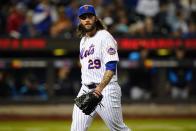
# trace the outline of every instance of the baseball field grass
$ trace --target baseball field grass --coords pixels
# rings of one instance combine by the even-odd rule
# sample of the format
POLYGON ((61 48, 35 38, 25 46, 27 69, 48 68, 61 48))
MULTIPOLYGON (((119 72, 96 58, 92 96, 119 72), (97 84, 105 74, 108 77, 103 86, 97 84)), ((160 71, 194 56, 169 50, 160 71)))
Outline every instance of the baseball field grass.
MULTIPOLYGON (((133 131, 196 131, 196 119, 135 119, 137 120, 130 119, 126 119, 125 122, 132 130, 133 131)), ((36 121, 37 120, 32 121, 28 120, 29 121, 23 121, 19 120, 21 121, 0 121, 0 131, 70 131, 70 127, 71 121, 67 120, 63 121, 64 120, 52 121, 44 121, 40 120, 36 121)), ((105 125, 101 120, 94 120, 90 128, 89 127, 89 131, 109 131, 105 125)))

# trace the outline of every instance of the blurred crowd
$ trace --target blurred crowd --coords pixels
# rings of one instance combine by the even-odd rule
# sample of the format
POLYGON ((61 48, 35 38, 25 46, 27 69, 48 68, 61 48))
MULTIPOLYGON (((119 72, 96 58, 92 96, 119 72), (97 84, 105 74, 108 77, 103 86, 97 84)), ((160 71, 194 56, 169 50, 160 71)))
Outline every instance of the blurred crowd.
MULTIPOLYGON (((6 70, 0 71, 0 97, 3 98, 9 98, 17 100, 22 98, 23 99, 25 100, 24 97, 29 97, 29 96, 33 98, 34 97, 35 99, 37 96, 39 100, 40 99, 47 100, 48 96, 46 88, 46 85, 44 80, 43 73, 38 75, 35 70, 33 71, 28 71, 25 69, 21 70, 23 71, 18 71, 11 69, 6 70)), ((28 69, 31 70, 33 69, 28 69)))
MULTIPOLYGON (((177 62, 170 65, 169 63, 165 63, 166 66, 160 67, 152 66, 152 61, 149 60, 151 59, 150 54, 151 52, 147 49, 141 47, 137 52, 139 53, 138 55, 134 52, 132 52, 130 57, 128 58, 131 62, 132 68, 123 70, 121 71, 123 72, 119 78, 120 78, 121 85, 122 89, 124 95, 129 97, 133 100, 146 100, 154 98, 172 99, 179 100, 191 98, 195 98, 196 94, 196 81, 195 68, 193 65, 193 61, 189 58, 187 56, 187 51, 182 44, 180 46, 173 50, 173 55, 167 60, 169 61, 173 61, 177 62)), ((164 65, 164 63, 161 64, 164 65)))
POLYGON ((80 5, 87 4, 91 4, 95 6, 97 13, 98 17, 101 18, 111 33, 120 35, 141 36, 147 37, 150 36, 158 36, 191 37, 195 37, 196 27, 196 0, 87 0, 83 1, 77 0, 0 0, 0 36, 8 36, 16 38, 27 37, 49 37, 68 38, 76 36, 75 29, 77 28, 78 22, 77 11, 80 5))
MULTIPOLYGON (((86 1, 78 0, 0 0, 0 37, 25 38, 37 37, 66 38, 76 37, 76 30, 78 23, 77 11, 81 4, 92 4, 96 9, 97 15, 107 27, 110 32, 118 37, 126 36, 137 37, 169 37, 192 38, 196 38, 196 0, 84 0, 86 1)), ((148 68, 148 59, 150 55, 150 51, 144 48, 141 48, 136 52, 140 55, 134 55, 134 50, 127 59, 133 62, 131 64, 138 64, 137 68, 131 68, 127 69, 121 68, 119 70, 119 81, 122 88, 123 96, 136 100, 141 99, 159 98, 160 97, 177 99, 179 98, 186 99, 196 95, 196 82, 195 69, 189 63, 184 48, 180 47, 174 51, 172 60, 176 60, 178 62, 179 66, 168 68, 148 68)), ((54 70, 50 76, 44 69, 37 70, 29 69, 30 70, 24 69, 18 70, 6 69, 0 70, 0 98, 12 98, 16 100, 27 96, 39 96, 40 99, 47 100, 51 95, 60 97, 67 96, 75 96, 80 88, 80 69, 71 69, 70 66, 65 66, 54 70), (52 88, 48 88, 51 81, 47 81, 47 76, 54 77, 53 79, 52 88)))
MULTIPOLYGON (((161 67, 157 66, 152 66, 152 58, 148 49, 141 47, 136 51, 132 51, 126 60, 125 66, 123 66, 123 59, 119 64, 118 72, 119 76, 118 79, 122 90, 123 98, 129 98, 126 100, 155 100, 159 99, 168 100, 174 99, 175 100, 187 100, 196 98, 196 73, 194 61, 187 57, 187 52, 183 45, 173 50, 173 54, 170 58, 165 61, 170 63, 161 63, 166 65, 161 67)), ((16 100, 23 100, 35 98, 39 100, 47 100, 50 98, 55 98, 74 97, 80 89, 81 84, 80 71, 80 67, 73 64, 73 60, 69 59, 70 63, 68 64, 64 60, 60 61, 53 61, 55 66, 52 67, 52 71, 46 68, 29 67, 31 68, 17 68, 10 67, 0 70, 0 98, 6 98, 16 100)))
MULTIPOLYGON (((33 99, 40 100, 48 100, 49 98, 53 98, 60 97, 58 98, 69 96, 67 97, 72 97, 76 95, 80 88, 81 83, 80 74, 80 70, 79 65, 75 64, 75 66, 73 63, 74 61, 70 59, 64 59, 62 60, 51 60, 50 66, 46 65, 48 66, 40 67, 35 65, 31 65, 32 61, 26 61, 26 63, 29 63, 30 67, 19 67, 13 65, 13 61, 12 60, 8 60, 5 67, 0 67, 0 99, 3 98, 15 100, 35 100, 33 99)), ((5 62, 0 61, 0 65, 5 62)), ((42 62, 46 62, 45 58, 42 62)))

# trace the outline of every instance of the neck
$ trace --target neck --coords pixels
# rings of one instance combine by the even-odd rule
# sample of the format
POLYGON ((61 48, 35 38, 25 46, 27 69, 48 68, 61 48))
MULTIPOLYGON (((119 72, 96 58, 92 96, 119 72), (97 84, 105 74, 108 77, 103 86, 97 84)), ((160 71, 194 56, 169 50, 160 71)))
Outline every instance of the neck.
POLYGON ((86 33, 86 35, 90 37, 94 36, 97 30, 96 29, 95 27, 92 31, 86 33))

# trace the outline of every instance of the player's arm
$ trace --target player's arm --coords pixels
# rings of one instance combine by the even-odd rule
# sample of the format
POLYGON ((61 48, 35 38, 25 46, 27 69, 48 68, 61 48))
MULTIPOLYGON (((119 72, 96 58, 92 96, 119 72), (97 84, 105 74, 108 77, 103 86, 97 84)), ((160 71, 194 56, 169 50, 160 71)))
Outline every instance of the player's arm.
POLYGON ((98 84, 95 90, 99 92, 97 93, 101 93, 104 88, 105 88, 112 78, 116 71, 117 63, 117 61, 111 61, 107 63, 106 64, 106 70, 102 79, 99 85, 98 84))

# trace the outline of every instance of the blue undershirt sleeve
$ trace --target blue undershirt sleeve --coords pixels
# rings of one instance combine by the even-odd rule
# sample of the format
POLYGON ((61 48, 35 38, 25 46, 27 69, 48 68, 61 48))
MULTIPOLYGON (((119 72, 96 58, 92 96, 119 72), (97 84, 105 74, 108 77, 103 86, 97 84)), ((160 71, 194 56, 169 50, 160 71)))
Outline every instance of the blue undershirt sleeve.
POLYGON ((106 70, 110 70, 114 72, 115 73, 116 72, 117 62, 118 61, 110 61, 105 64, 106 68, 106 70))

